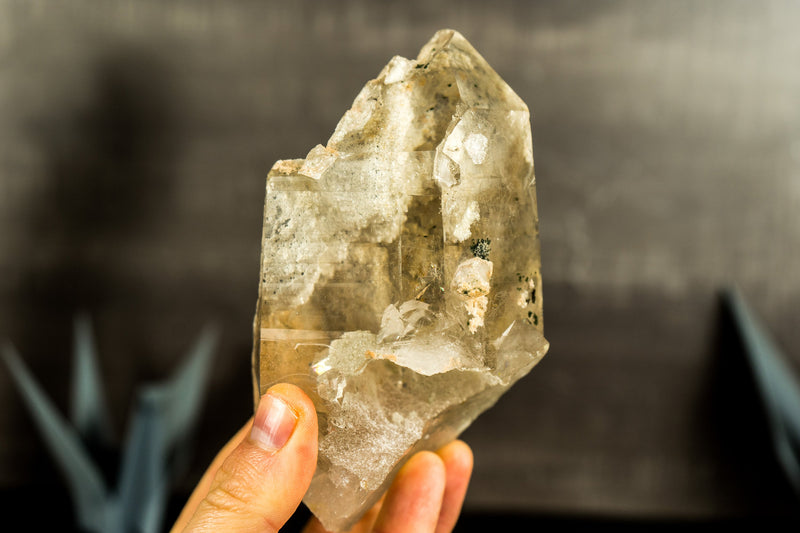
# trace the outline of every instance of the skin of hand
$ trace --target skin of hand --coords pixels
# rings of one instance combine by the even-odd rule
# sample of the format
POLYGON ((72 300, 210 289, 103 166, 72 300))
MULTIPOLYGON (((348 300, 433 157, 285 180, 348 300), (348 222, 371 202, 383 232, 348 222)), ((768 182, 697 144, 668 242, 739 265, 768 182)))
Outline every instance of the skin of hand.
MULTIPOLYGON (((287 384, 278 384, 269 389, 261 399, 255 415, 221 450, 200 481, 172 529, 172 533, 189 532, 234 531, 248 533, 273 533, 278 531, 296 510, 309 486, 317 461, 317 418, 313 403, 298 387, 287 384)), ((349 533, 444 533, 452 531, 459 516, 472 470, 473 458, 470 448, 463 441, 455 441, 435 452, 418 452, 403 466, 380 501, 363 516, 349 533)), ((315 517, 306 526, 302 533, 323 533, 327 532, 315 517)))

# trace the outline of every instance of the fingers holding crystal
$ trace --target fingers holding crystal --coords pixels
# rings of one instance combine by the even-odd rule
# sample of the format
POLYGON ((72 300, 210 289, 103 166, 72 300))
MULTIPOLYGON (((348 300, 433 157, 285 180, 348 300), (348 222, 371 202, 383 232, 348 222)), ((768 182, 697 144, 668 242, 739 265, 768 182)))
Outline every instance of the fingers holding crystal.
MULTIPOLYGON (((374 525, 382 507, 385 495, 377 503, 370 508, 352 528, 347 531, 347 533, 372 533, 374 525)), ((321 524, 317 517, 312 516, 301 533, 332 533, 321 524)))
POLYGON ((448 533, 452 531, 460 514, 468 486, 473 466, 473 455, 471 449, 464 441, 456 440, 437 451, 437 455, 441 458, 445 466, 446 476, 445 490, 436 528, 434 533, 448 533))
POLYGON ((386 495, 373 529, 374 533, 433 533, 436 527, 445 491, 446 479, 445 465, 441 458, 433 452, 420 452, 415 455, 401 468, 386 495))
POLYGON ((316 466, 317 454, 317 418, 313 403, 299 388, 285 383, 273 387, 261 398, 248 438, 244 438, 230 453, 219 466, 213 477, 208 494, 199 504, 185 531, 257 531, 276 532, 289 518, 299 504, 309 485, 316 466))
MULTIPOLYGON (((393 532, 413 531, 417 532, 448 533, 453 530, 461 510, 473 467, 473 457, 471 449, 465 442, 457 440, 443 447, 434 454, 427 452, 415 455, 400 471, 387 492, 347 533, 393 532), (444 466, 444 478, 440 477, 444 466), (442 481, 443 489, 440 495, 442 481)), ((302 533, 331 533, 324 528, 316 517, 311 518, 302 533)))

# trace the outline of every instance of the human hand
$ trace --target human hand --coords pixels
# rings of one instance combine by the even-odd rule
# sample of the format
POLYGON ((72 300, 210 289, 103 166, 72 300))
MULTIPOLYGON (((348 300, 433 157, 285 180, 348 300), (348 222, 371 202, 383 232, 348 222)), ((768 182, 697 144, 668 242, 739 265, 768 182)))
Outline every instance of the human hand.
MULTIPOLYGON (((290 518, 301 501, 311 481, 317 462, 317 418, 313 403, 298 387, 286 384, 279 384, 269 389, 261 399, 255 416, 223 448, 207 470, 173 527, 172 532, 238 531, 275 533, 290 518)), ((367 533, 372 531, 386 533, 445 533, 453 529, 461 509, 472 468, 472 452, 463 441, 454 441, 436 452, 420 452, 413 456, 400 470, 386 494, 352 529, 350 533, 367 533)), ((322 533, 326 531, 316 518, 311 518, 303 533, 322 533)))

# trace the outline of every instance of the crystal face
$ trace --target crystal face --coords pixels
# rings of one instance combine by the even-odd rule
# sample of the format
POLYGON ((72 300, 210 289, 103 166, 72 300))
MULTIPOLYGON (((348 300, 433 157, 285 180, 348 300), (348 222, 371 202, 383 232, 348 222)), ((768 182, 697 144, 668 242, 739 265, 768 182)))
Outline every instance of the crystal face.
POLYGON ((367 82, 325 146, 318 145, 303 159, 277 161, 267 179, 258 306, 255 320, 254 377, 258 396, 277 381, 299 384, 315 401, 320 423, 318 468, 304 501, 328 529, 342 530, 351 526, 382 494, 399 468, 415 451, 440 448, 459 434, 544 356, 549 346, 542 334, 542 300, 537 213, 529 111, 526 105, 457 31, 441 30, 423 48, 415 61, 395 56, 374 80, 367 82))

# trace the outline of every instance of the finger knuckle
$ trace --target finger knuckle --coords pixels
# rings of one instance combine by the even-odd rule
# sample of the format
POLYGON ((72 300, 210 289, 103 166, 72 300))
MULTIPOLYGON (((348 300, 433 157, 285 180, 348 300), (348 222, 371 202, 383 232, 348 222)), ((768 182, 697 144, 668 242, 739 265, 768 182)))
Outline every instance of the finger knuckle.
POLYGON ((227 486, 223 484, 214 489, 206 496, 205 501, 207 512, 218 517, 236 516, 236 523, 256 525, 253 531, 258 531, 262 533, 278 533, 281 524, 274 523, 271 517, 260 510, 255 508, 247 496, 243 496, 238 488, 227 486))
POLYGON ((207 505, 211 510, 226 514, 237 514, 249 511, 249 502, 234 490, 233 491, 227 486, 221 485, 207 495, 205 501, 207 505))

